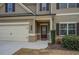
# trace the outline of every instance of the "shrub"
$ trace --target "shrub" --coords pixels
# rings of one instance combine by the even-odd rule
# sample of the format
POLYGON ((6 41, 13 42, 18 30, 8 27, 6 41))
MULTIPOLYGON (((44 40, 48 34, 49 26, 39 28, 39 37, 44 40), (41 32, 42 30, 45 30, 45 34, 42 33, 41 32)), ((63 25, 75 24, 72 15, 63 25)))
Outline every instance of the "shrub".
POLYGON ((66 48, 74 50, 79 50, 79 36, 71 35, 67 36, 64 36, 62 39, 62 45, 65 49, 66 48))
POLYGON ((54 44, 55 42, 55 30, 52 30, 51 33, 51 43, 54 44))

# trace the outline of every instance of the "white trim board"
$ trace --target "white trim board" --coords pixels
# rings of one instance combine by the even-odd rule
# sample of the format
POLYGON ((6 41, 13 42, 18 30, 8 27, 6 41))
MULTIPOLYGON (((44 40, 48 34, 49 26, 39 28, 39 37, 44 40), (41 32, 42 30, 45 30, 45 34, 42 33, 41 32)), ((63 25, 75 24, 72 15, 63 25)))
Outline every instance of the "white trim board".
POLYGON ((79 13, 64 13, 60 14, 56 14, 56 16, 68 15, 79 15, 79 13))
POLYGON ((45 24, 40 24, 41 26, 44 25, 48 25, 48 23, 43 23, 45 24))
POLYGON ((59 24, 63 24, 74 23, 78 23, 76 22, 59 22, 59 24))
POLYGON ((21 24, 21 25, 25 24, 29 24, 29 22, 16 22, 14 23, 0 23, 0 25, 14 25, 21 24))

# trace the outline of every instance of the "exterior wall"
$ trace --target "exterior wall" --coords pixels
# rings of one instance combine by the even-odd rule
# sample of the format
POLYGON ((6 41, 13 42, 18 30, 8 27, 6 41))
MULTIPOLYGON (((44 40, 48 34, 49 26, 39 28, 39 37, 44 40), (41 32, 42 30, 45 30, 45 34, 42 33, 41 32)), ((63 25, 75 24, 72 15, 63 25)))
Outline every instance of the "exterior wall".
MULTIPOLYGON (((60 16, 55 16, 54 21, 54 25, 53 23, 54 26, 55 31, 56 29, 56 23, 63 22, 77 22, 78 24, 79 20, 79 15, 64 15, 60 16)), ((60 42, 62 38, 62 36, 60 36, 56 35, 56 43, 58 39, 60 42)))
POLYGON ((29 42, 33 42, 37 41, 37 35, 30 35, 29 38, 29 42))
MULTIPOLYGON (((35 17, 7 17, 3 18, 0 18, 0 21, 1 23, 6 22, 4 23, 9 22, 29 22, 30 23, 29 26, 32 25, 33 25, 33 18, 35 17)), ((32 31, 28 31, 31 33, 33 33, 33 29, 32 31)))
POLYGON ((56 9, 56 3, 52 3, 52 8, 51 6, 52 10, 51 8, 52 12, 52 14, 56 14, 67 13, 75 13, 79 12, 79 8, 68 8, 60 9, 56 9))
MULTIPOLYGON (((5 23, 9 22, 7 23, 11 22, 9 23, 14 22, 29 22, 29 41, 32 42, 37 40, 37 35, 35 34, 33 34, 33 30, 34 29, 30 30, 31 25, 35 24, 33 22, 33 18, 35 17, 6 17, 4 18, 0 18, 0 23, 5 23)), ((33 28, 33 27, 32 26, 32 28, 33 28)))
MULTIPOLYGON (((12 13, 27 13, 27 11, 26 11, 17 3, 15 3, 15 12, 12 13)), ((7 14, 5 11, 5 5, 4 3, 2 7, 1 5, 0 12, 0 14, 7 14)))
MULTIPOLYGON (((39 4, 40 3, 23 3, 24 5, 30 9, 35 13, 40 14, 55 14, 68 13, 75 13, 79 12, 79 8, 68 8, 60 9, 56 9, 56 3, 52 3, 49 5, 50 7, 49 6, 50 10, 48 11, 39 11, 39 7, 40 9, 39 4)), ((21 7, 18 3, 15 3, 15 12, 12 13, 28 13, 28 11, 27 11, 21 7)), ((0 14, 4 14, 5 12, 5 4, 1 3, 0 2, 1 7, 0 5, 0 14)))
POLYGON ((55 23, 54 26, 56 30, 56 23, 61 22, 79 22, 79 15, 63 15, 61 16, 55 16, 54 23, 55 23))
POLYGON ((0 3, 0 9, 5 5, 2 3, 0 3))
POLYGON ((50 6, 50 10, 48 11, 39 11, 39 4, 37 4, 37 14, 56 14, 69 13, 75 13, 79 12, 79 8, 68 8, 60 9, 56 9, 56 3, 51 3, 50 6))
POLYGON ((36 13, 36 5, 37 7, 36 3, 23 3, 24 5, 30 9, 35 13, 36 13))
MULTIPOLYGON (((30 3, 29 4, 23 4, 29 8, 35 13, 37 12, 37 14, 49 14, 52 13, 52 14, 63 14, 63 13, 78 13, 79 12, 79 8, 66 8, 66 9, 56 9, 56 3, 52 3, 50 7, 51 7, 49 11, 39 11, 39 4, 34 3, 34 4, 32 3, 32 4, 30 3)), ((8 17, 4 19, 4 18, 0 18, 0 22, 18 22, 19 21, 20 22, 21 21, 22 22, 22 21, 30 22, 30 25, 29 26, 31 26, 32 25, 32 31, 29 31, 30 33, 34 35, 30 35, 30 40, 33 41, 31 39, 33 39, 34 41, 36 41, 38 35, 39 36, 40 35, 40 26, 38 25, 38 26, 35 25, 35 27, 33 26, 35 23, 34 23, 34 16, 28 16, 29 17, 25 16, 25 17, 8 17), (38 28, 38 31, 37 31, 37 28, 38 28), (36 29, 34 30, 34 29, 36 29), (35 32, 34 32, 35 31, 35 32)), ((61 15, 61 16, 59 16, 57 15, 54 17, 54 22, 51 24, 54 25, 54 29, 56 30, 56 23, 58 23, 58 22, 79 22, 79 16, 78 15, 61 15)), ((47 15, 47 16, 36 16, 36 18, 35 21, 39 21, 39 22, 42 21, 42 22, 48 21, 50 23, 49 21, 50 21, 50 19, 53 19, 51 18, 52 17, 47 15)), ((21 7, 18 3, 15 4, 15 12, 12 13, 29 13, 21 7)), ((0 5, 2 5, 2 6, 0 6, 0 14, 7 14, 5 13, 5 4, 3 5, 3 4, 0 4, 0 5)), ((56 38, 63 38, 61 36, 58 36, 56 38)), ((51 26, 50 27, 51 28, 51 26)))

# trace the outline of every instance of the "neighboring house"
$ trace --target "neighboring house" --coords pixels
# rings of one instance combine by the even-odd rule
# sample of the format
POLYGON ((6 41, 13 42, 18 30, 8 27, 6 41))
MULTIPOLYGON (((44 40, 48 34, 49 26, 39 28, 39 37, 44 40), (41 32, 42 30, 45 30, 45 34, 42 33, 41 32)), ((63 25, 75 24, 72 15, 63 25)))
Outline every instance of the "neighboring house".
POLYGON ((50 34, 51 30, 56 30, 56 39, 60 39, 61 38, 65 35, 69 35, 73 34, 75 35, 79 35, 79 4, 77 3, 3 3, 5 4, 0 4, 0 40, 15 41, 34 41, 39 40, 43 41, 44 40, 49 40, 49 42, 51 38, 50 37, 51 35, 50 34))

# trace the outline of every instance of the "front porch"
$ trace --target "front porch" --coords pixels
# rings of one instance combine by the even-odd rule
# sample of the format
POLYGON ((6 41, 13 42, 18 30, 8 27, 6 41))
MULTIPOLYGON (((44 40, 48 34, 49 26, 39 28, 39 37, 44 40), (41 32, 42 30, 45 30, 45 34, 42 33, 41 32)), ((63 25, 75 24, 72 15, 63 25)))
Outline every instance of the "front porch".
POLYGON ((51 43, 51 30, 54 30, 54 17, 52 16, 39 16, 35 18, 33 22, 33 26, 32 24, 33 28, 33 32, 31 36, 30 34, 30 39, 28 40, 33 41, 39 41, 37 40, 45 41, 49 41, 47 42, 51 43))
POLYGON ((36 21, 36 31, 35 32, 37 36, 37 40, 45 41, 50 39, 49 35, 50 37, 50 22, 48 21, 38 21, 40 20, 36 21))

